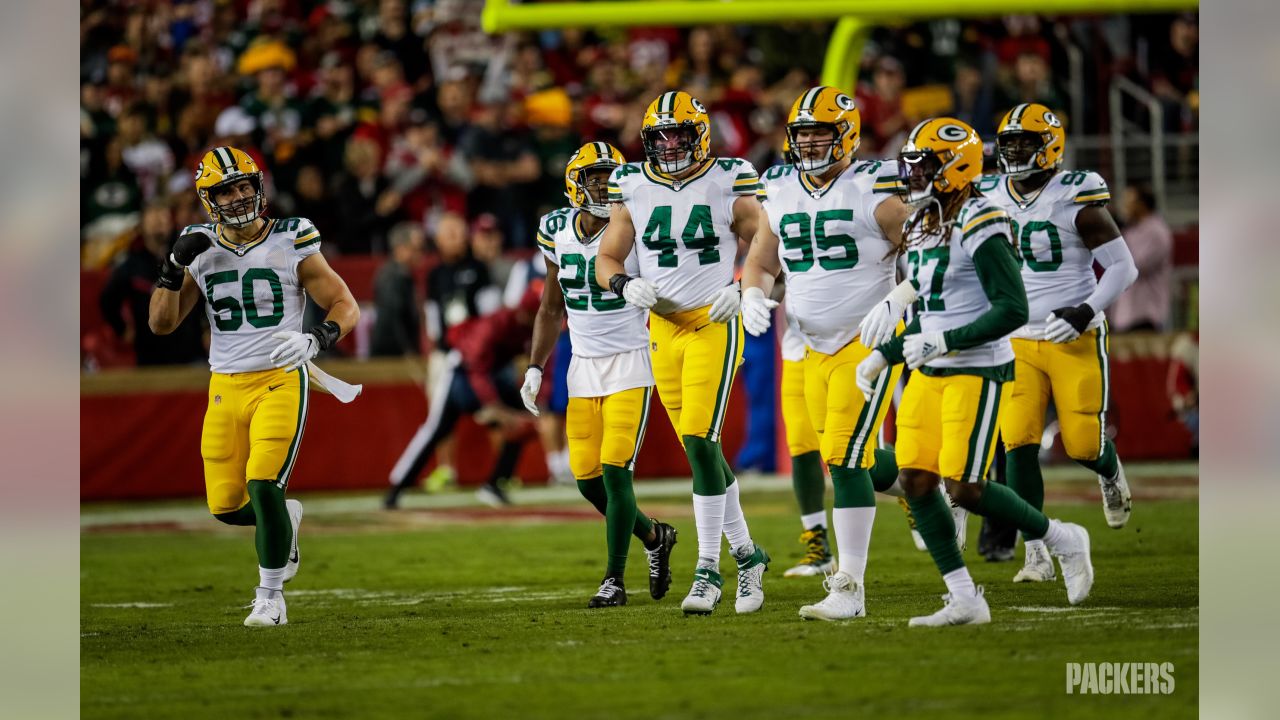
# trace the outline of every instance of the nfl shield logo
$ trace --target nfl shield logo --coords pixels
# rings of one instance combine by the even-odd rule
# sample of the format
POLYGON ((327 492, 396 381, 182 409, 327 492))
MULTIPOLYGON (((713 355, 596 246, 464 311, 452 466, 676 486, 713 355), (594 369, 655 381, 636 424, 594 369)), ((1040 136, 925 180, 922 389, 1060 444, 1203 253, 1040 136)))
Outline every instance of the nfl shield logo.
POLYGON ((215 395, 214 400, 214 404, 219 406, 222 400, 220 393, 219 395, 215 395))

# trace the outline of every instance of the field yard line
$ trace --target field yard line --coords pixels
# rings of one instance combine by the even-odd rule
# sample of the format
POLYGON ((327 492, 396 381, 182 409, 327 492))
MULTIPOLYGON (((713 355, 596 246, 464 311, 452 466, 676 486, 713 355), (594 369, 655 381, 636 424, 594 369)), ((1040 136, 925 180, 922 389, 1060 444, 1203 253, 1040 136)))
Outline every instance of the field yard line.
MULTIPOLYGON (((209 515, 203 501, 194 498, 186 502, 87 504, 81 507, 80 524, 82 529, 104 526, 165 523, 196 524, 208 521, 209 515)), ((330 514, 380 512, 382 495, 378 493, 343 493, 311 495, 304 493, 300 497, 305 501, 308 514, 330 514)), ((470 491, 435 494, 412 493, 402 497, 402 506, 409 510, 440 510, 482 507, 470 491)), ((1135 463, 1125 465, 1126 476, 1131 480, 1199 477, 1199 468, 1196 462, 1135 463)), ((519 506, 580 503, 582 498, 575 487, 529 487, 513 491, 519 506)), ((687 496, 691 482, 686 478, 671 479, 638 481, 635 485, 635 495, 641 500, 687 496)), ((1047 483, 1068 483, 1069 489, 1078 483, 1092 487, 1096 477, 1076 464, 1047 466, 1042 473, 1047 483)), ((763 492, 789 492, 792 486, 790 476, 744 474, 741 478, 745 496, 763 492)), ((1154 493, 1164 496, 1163 488, 1149 488, 1154 493)), ((897 502, 890 498, 879 496, 881 502, 897 502)))

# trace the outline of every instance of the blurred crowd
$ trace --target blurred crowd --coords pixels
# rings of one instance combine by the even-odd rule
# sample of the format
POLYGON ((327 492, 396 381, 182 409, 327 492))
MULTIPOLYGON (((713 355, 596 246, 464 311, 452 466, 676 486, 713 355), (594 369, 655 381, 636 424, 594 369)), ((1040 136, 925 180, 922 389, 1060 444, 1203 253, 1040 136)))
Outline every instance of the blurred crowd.
MULTIPOLYGON (((831 25, 570 30, 489 36, 479 28, 480 0, 83 0, 81 14, 81 195, 82 255, 85 268, 107 267, 147 244, 148 225, 168 231, 205 220, 192 192, 193 168, 207 148, 225 143, 244 148, 268 171, 272 214, 307 216, 322 230, 326 254, 390 254, 392 229, 405 222, 421 228, 427 254, 437 254, 441 222, 460 215, 466 227, 482 216, 495 225, 499 251, 533 247, 532 229, 538 215, 562 204, 562 169, 569 154, 584 139, 613 141, 630 157, 639 159, 638 130, 644 105, 668 87, 685 88, 707 104, 713 119, 713 149, 720 155, 745 157, 762 169, 775 163, 786 112, 796 95, 817 81, 831 25)), ((996 20, 935 21, 874 30, 866 47, 856 94, 865 125, 861 155, 888 155, 918 118, 947 111, 989 135, 1002 111, 1021 101, 1043 101, 1088 132, 1104 131, 1107 82, 1117 73, 1133 77, 1164 102, 1170 130, 1195 130, 1198 110, 1197 16, 1149 15, 1050 19, 1018 15, 996 20), (1070 118, 1068 71, 1072 49, 1082 51, 1085 118, 1070 118)))

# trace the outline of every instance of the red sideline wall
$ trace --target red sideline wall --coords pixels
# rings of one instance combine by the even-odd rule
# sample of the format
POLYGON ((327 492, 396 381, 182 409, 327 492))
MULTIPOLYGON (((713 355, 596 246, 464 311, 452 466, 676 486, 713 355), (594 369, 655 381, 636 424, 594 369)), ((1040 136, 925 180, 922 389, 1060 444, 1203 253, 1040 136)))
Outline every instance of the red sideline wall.
MULTIPOLYGON (((85 377, 81 386, 81 500, 102 500, 201 496, 205 489, 199 448, 208 374, 186 370, 113 371, 85 377), (166 388, 148 391, 148 385, 166 388)), ((408 379, 397 382, 359 378, 385 363, 325 363, 327 369, 337 375, 366 383, 363 395, 346 406, 324 393, 313 391, 311 409, 290 487, 296 490, 378 489, 386 487, 390 469, 427 414, 427 403, 420 386, 408 379)), ((637 470, 638 478, 688 476, 688 464, 663 409, 655 400, 637 470)), ((462 484, 477 484, 485 481, 495 456, 489 431, 464 418, 456 435, 455 461, 462 484)), ((547 477, 543 451, 533 436, 522 454, 517 473, 528 483, 543 483, 547 477)), ((744 431, 741 390, 735 387, 726 420, 725 449, 732 454, 740 447, 744 431)))

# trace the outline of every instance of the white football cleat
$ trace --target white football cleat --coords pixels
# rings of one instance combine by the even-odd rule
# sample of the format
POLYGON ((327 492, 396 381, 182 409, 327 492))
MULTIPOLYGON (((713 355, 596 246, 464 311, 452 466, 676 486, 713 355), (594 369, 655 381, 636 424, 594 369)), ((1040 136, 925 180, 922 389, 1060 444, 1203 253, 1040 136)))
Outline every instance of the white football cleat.
POLYGON ((799 611, 800 618, 815 619, 831 621, 851 619, 865 616, 865 604, 864 587, 853 580, 847 573, 838 572, 824 579, 823 587, 829 592, 828 596, 818 603, 804 606, 799 611))
POLYGON ((300 557, 298 536, 300 524, 303 516, 303 507, 301 502, 295 499, 287 499, 285 503, 293 531, 290 553, 285 568, 283 582, 288 583, 296 576, 300 563, 300 557))
POLYGON ((983 624, 989 623, 991 619, 989 607, 985 600, 983 587, 978 586, 974 595, 968 598, 958 598, 951 594, 943 595, 944 607, 932 615, 913 617, 907 624, 911 627, 941 627, 954 625, 983 624))
POLYGON ((1131 493, 1124 472, 1123 466, 1117 461, 1117 476, 1111 481, 1098 474, 1098 478, 1102 494, 1104 513, 1107 524, 1114 529, 1123 528, 1129 520, 1132 504, 1131 493))
POLYGON ((755 612, 762 607, 764 600, 762 581, 763 573, 767 571, 770 558, 762 547, 756 545, 751 555, 738 562, 737 594, 735 604, 736 613, 743 614, 755 612))
POLYGON ((1024 543, 1025 559, 1023 568, 1013 578, 1014 583, 1034 582, 1050 582, 1056 579, 1056 574, 1054 564, 1043 542, 1024 543))
POLYGON ((287 612, 283 592, 274 590, 267 598, 255 598, 251 604, 252 611, 244 621, 244 625, 248 627, 266 627, 287 624, 287 612))
POLYGON ((1087 599, 1094 581, 1094 573, 1090 555, 1090 539, 1086 529, 1076 524, 1050 520, 1051 523, 1057 523, 1063 540, 1049 548, 1052 555, 1058 558, 1070 604, 1076 605, 1087 599))
POLYGON ((720 600, 721 596, 722 576, 716 571, 707 567, 700 567, 695 570, 695 576, 693 584, 688 594, 682 603, 681 608, 685 614, 708 615, 712 613, 720 600))

